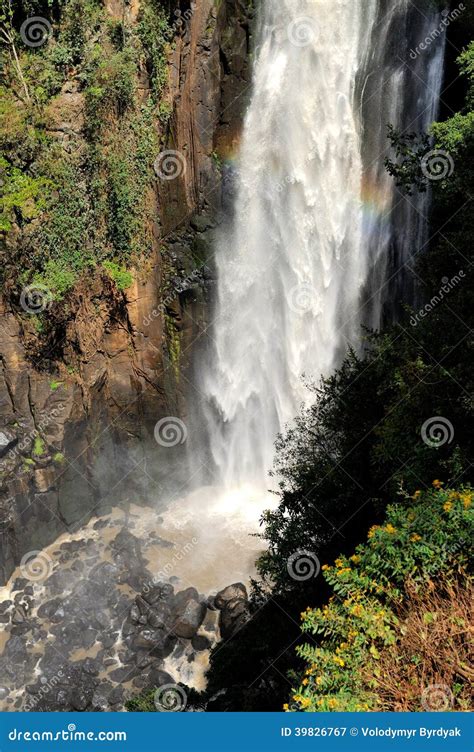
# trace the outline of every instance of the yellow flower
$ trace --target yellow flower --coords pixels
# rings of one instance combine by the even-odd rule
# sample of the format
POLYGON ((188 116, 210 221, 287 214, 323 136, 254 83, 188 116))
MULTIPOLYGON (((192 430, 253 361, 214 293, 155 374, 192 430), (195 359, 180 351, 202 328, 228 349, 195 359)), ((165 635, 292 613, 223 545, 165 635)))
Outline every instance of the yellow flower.
POLYGON ((412 497, 415 501, 416 500, 421 496, 421 490, 416 490, 413 495, 412 497))
POLYGON ((471 506, 472 500, 472 494, 467 493, 463 494, 462 494, 460 498, 461 498, 464 508, 467 509, 471 506))
POLYGON ((451 511, 453 505, 452 502, 448 501, 443 505, 443 507, 444 511, 449 512, 451 511))
POLYGON ((359 604, 357 604, 353 606, 351 613, 356 616, 361 616, 363 612, 363 609, 361 605, 359 604))
POLYGON ((434 488, 439 489, 445 484, 442 481, 438 480, 434 480, 432 484, 434 488))
POLYGON ((413 533, 410 538, 411 543, 412 542, 416 542, 420 540, 421 540, 421 536, 416 533, 413 533))
POLYGON ((326 564, 324 564, 321 569, 323 570, 321 571, 328 571, 330 568, 330 566, 326 564))
POLYGON ((323 677, 322 676, 318 676, 316 679, 316 684, 319 685, 322 683, 323 679, 323 677))
POLYGON ((286 702, 283 706, 283 710, 286 711, 290 710, 289 709, 289 706, 286 702))
POLYGON ((307 708, 311 703, 311 702, 310 698, 301 698, 300 703, 301 704, 303 708, 307 708))
POLYGON ((368 537, 369 539, 374 537, 376 530, 379 529, 379 526, 375 525, 371 527, 368 533, 368 537))
POLYGON ((303 678, 302 685, 304 686, 308 685, 309 681, 306 677, 304 680, 303 678))
POLYGON ((335 560, 335 564, 338 568, 342 568, 344 565, 344 563, 342 559, 339 558, 335 560))
POLYGON ((390 523, 385 526, 385 531, 390 534, 394 534, 396 532, 396 528, 391 524, 390 523))
POLYGON ((350 558, 350 560, 354 563, 358 563, 360 560, 360 556, 356 555, 352 555, 350 558))

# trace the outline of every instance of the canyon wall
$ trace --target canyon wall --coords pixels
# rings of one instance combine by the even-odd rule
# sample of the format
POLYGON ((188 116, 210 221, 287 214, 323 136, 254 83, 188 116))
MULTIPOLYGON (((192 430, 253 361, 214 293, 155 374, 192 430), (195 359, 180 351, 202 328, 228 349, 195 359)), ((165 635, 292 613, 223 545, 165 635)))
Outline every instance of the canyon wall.
MULTIPOLYGON (((173 37, 168 48, 168 78, 164 98, 171 115, 165 127, 156 121, 162 150, 178 152, 183 166, 175 180, 157 178, 147 198, 152 223, 153 253, 132 271, 133 282, 124 290, 100 267, 81 277, 65 301, 49 308, 49 337, 43 340, 8 289, 0 301, 0 534, 1 538, 0 577, 5 581, 25 552, 42 547, 66 530, 76 529, 97 513, 126 502, 146 503, 155 489, 162 488, 167 468, 160 465, 152 432, 159 417, 186 415, 187 373, 191 357, 205 327, 208 291, 213 275, 210 254, 213 228, 218 224, 222 207, 226 157, 235 150, 248 94, 252 10, 243 0, 200 0, 195 3, 171 3, 170 21, 173 37)), ((46 111, 47 128, 67 152, 81 151, 85 142, 84 94, 73 72, 46 111)), ((26 229, 14 225, 5 238, 5 255, 13 257, 26 229)), ((106 10, 112 20, 122 18, 122 4, 109 1, 106 10)), ((127 6, 128 24, 136 23, 141 7, 135 2, 127 6)), ((150 82, 143 69, 136 84, 145 99, 150 82)))

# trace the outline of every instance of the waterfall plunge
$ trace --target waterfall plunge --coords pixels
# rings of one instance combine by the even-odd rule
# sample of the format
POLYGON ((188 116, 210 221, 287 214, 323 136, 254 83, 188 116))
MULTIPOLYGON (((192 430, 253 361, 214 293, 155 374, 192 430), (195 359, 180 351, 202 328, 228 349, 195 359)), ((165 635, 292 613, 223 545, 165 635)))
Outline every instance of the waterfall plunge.
MULTIPOLYGON (((217 297, 208 348, 197 364, 196 385, 202 396, 194 426, 193 477, 222 490, 206 490, 215 510, 245 515, 250 506, 257 517, 270 482, 268 474, 273 462, 275 437, 310 398, 301 375, 316 379, 331 372, 338 364, 348 345, 359 346, 361 323, 379 327, 387 290, 400 291, 386 284, 394 266, 403 264, 421 248, 426 224, 422 216, 427 198, 406 201, 398 194, 382 163, 387 152, 386 124, 413 130, 426 128, 436 115, 445 53, 442 39, 412 62, 408 54, 441 19, 432 9, 422 11, 404 0, 262 0, 260 43, 255 55, 252 98, 245 121, 240 152, 233 216, 223 228, 216 246, 217 297)), ((403 273, 393 276, 400 283, 403 273)))

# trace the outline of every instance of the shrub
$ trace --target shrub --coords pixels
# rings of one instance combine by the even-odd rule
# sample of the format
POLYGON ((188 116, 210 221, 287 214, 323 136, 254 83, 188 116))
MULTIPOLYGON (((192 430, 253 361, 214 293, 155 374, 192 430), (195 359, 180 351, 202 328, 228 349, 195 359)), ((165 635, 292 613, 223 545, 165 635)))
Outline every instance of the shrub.
POLYGON ((375 709, 379 706, 378 688, 382 670, 384 651, 399 643, 404 633, 400 612, 409 597, 423 599, 425 592, 433 587, 433 578, 443 577, 448 587, 456 587, 456 578, 467 570, 472 545, 474 526, 473 494, 470 488, 443 490, 441 481, 434 481, 432 491, 416 491, 409 503, 388 506, 385 522, 370 529, 367 542, 358 546, 352 557, 340 556, 333 566, 323 565, 325 579, 334 591, 327 605, 317 609, 309 608, 301 614, 303 632, 314 637, 313 641, 297 648, 297 653, 308 665, 299 687, 285 710, 326 711, 358 711, 375 709))
POLYGON ((133 275, 123 267, 116 263, 111 261, 106 261, 102 264, 107 271, 119 290, 124 290, 131 286, 133 282, 133 275))

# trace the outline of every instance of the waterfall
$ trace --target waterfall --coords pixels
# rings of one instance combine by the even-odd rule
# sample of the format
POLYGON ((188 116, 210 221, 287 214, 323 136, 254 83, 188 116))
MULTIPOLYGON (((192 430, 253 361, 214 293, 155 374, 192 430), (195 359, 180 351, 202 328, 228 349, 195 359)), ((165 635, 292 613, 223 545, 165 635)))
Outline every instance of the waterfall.
POLYGON ((358 346, 361 324, 379 326, 386 298, 384 288, 391 271, 419 251, 424 241, 426 198, 406 200, 399 195, 382 165, 387 151, 386 124, 414 130, 427 127, 436 113, 442 74, 443 42, 411 61, 409 52, 440 20, 434 9, 420 11, 406 0, 263 0, 261 10, 259 44, 255 55, 252 96, 244 123, 232 217, 221 228, 215 251, 217 291, 209 345, 197 364, 197 386, 203 397, 199 407, 199 442, 206 445, 205 462, 208 483, 229 489, 268 488, 276 436, 310 398, 302 374, 315 379, 334 370, 349 345, 358 346))

